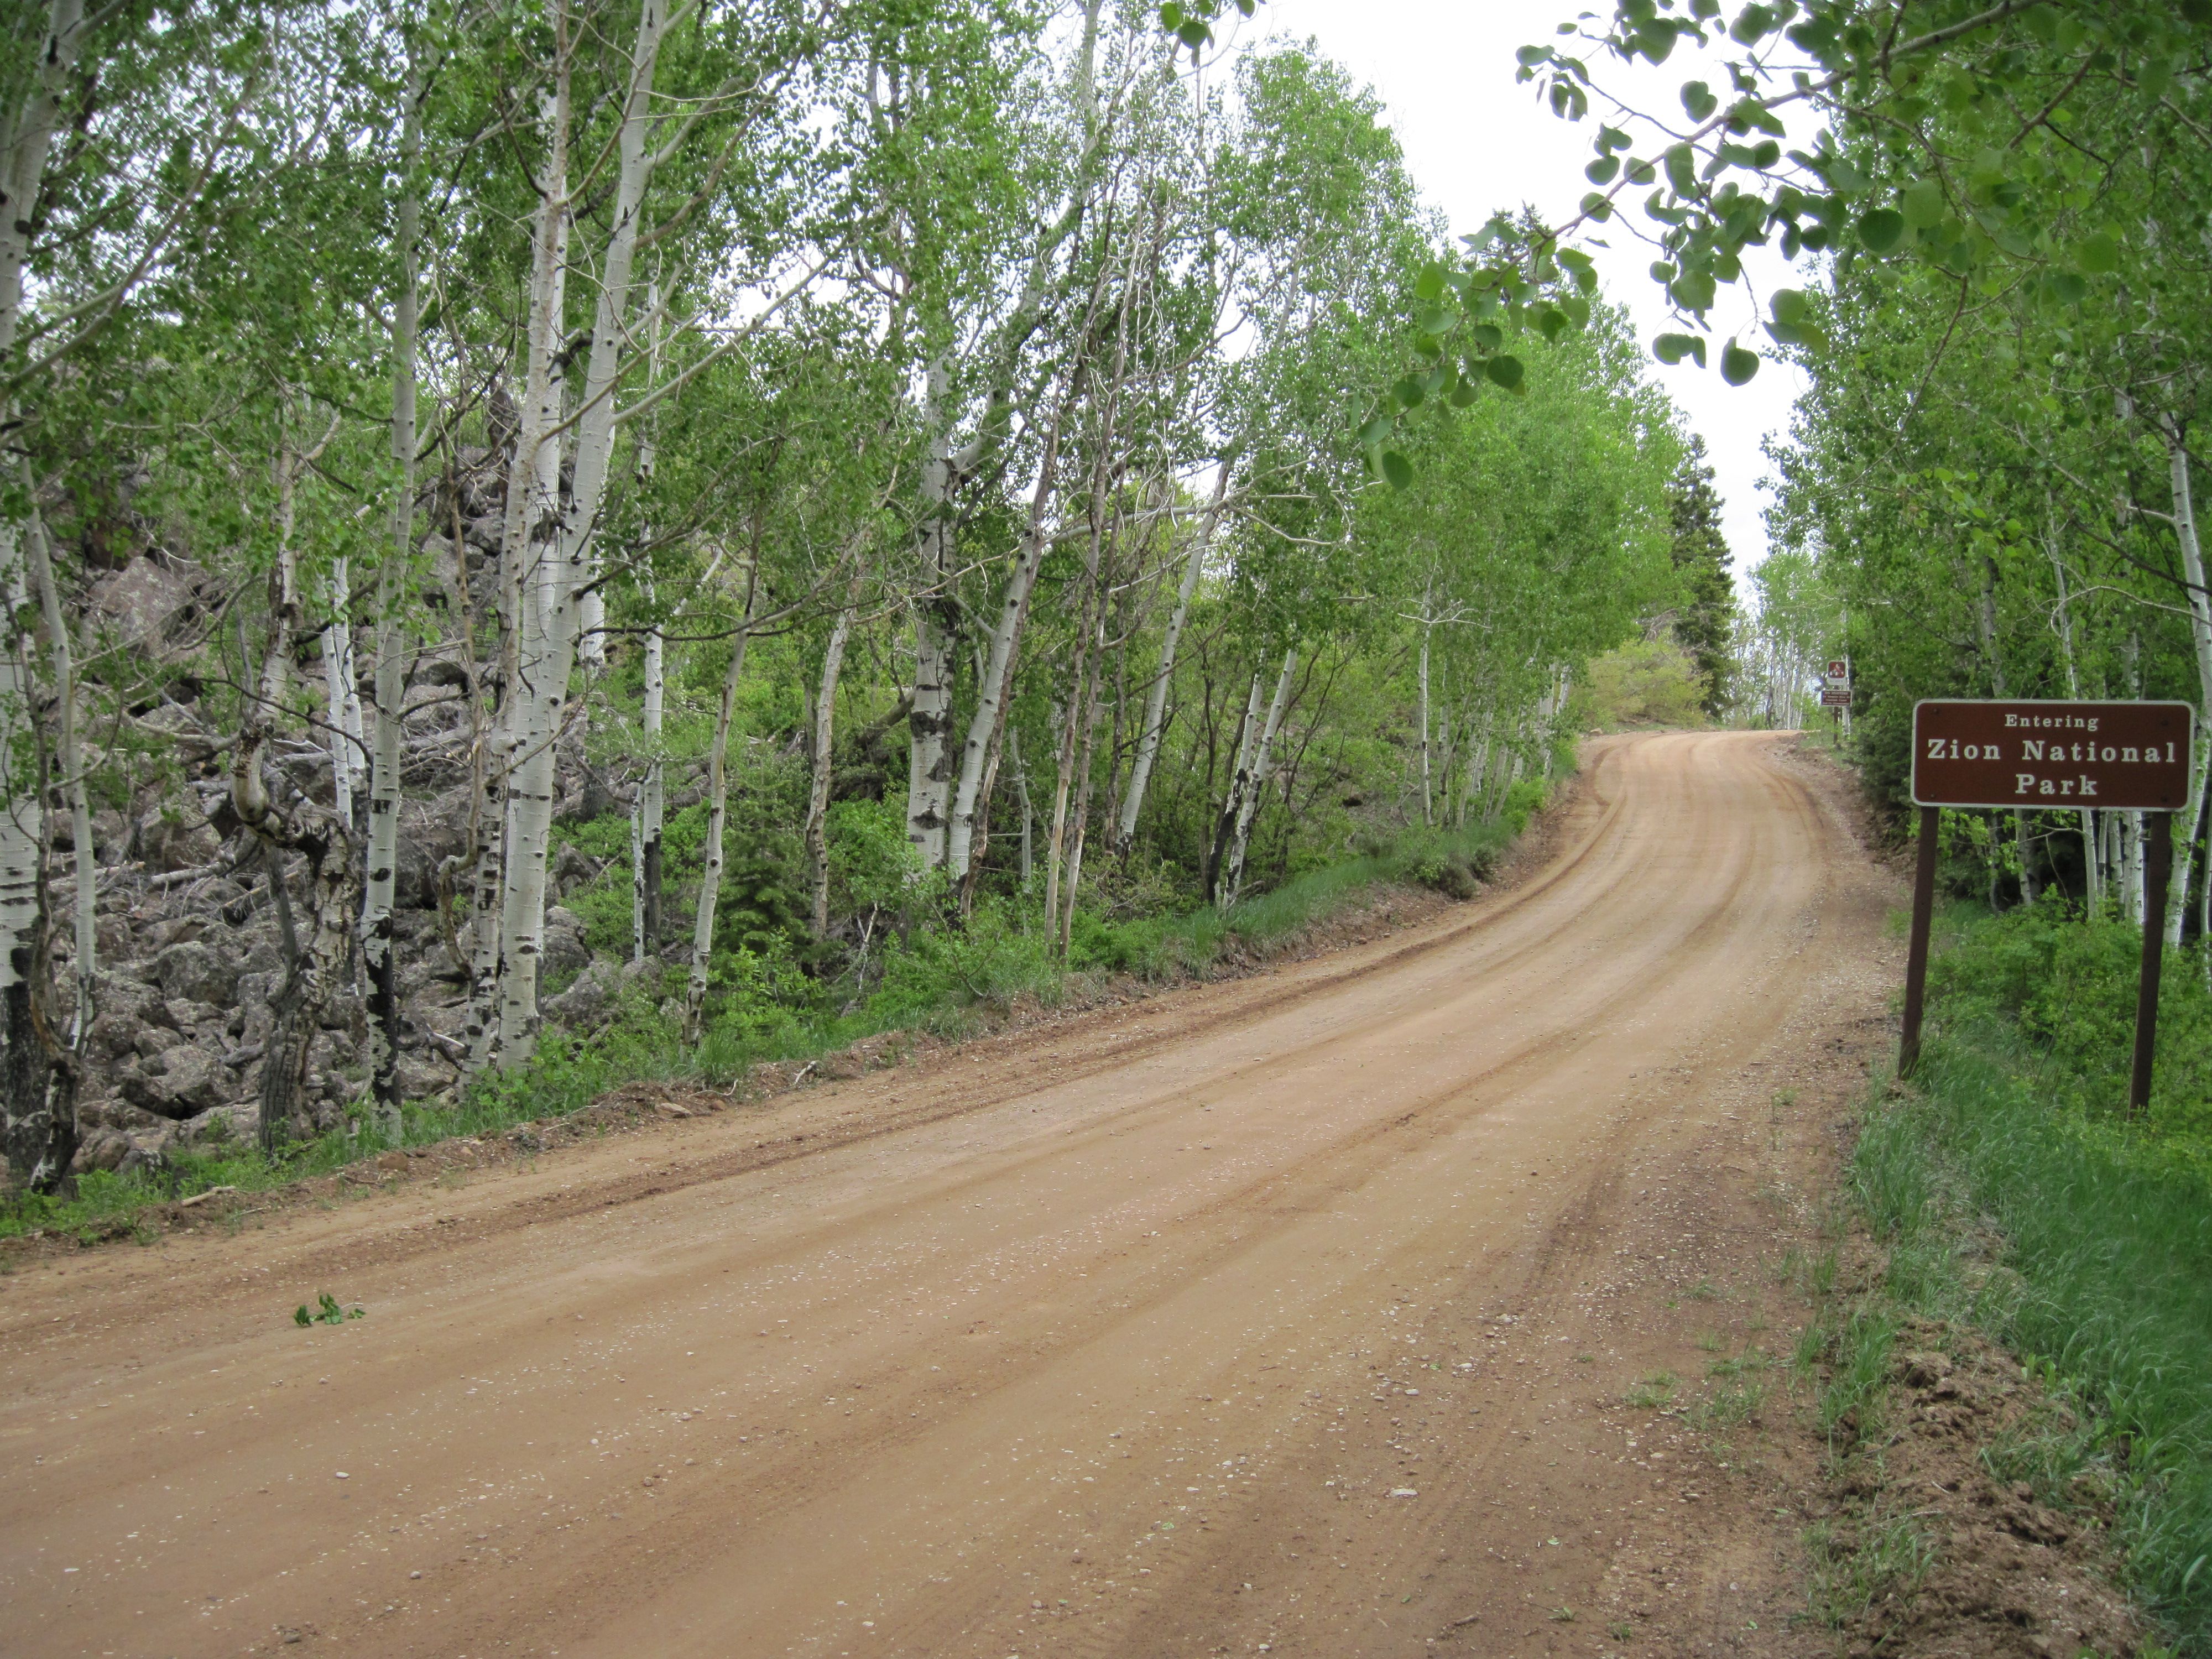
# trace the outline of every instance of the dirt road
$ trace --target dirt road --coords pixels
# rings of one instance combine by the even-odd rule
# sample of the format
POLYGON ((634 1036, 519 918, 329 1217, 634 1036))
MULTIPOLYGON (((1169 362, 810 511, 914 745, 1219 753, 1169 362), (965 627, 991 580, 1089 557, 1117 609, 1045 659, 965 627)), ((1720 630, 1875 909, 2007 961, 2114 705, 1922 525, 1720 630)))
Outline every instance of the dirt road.
POLYGON ((1809 1156, 1775 1090, 1877 1028, 1893 954, 1878 927, 1891 892, 1781 738, 1687 733, 1594 743, 1553 860, 1517 887, 1369 945, 642 1136, 618 1137, 453 1189, 428 1186, 247 1228, 24 1267, 0 1281, 0 1647, 10 1655, 228 1655, 293 1644, 349 1655, 1004 1656, 1609 1652, 1608 1618, 1653 1618, 1682 1650, 1777 1651, 1741 1633, 1779 1571, 1723 1464, 1681 1477, 1621 1394, 1650 1370, 1698 1359, 1685 1292, 1725 1294, 1785 1232, 1788 1185, 1809 1156), (325 1290, 369 1311, 341 1328, 296 1328, 292 1308, 325 1290))

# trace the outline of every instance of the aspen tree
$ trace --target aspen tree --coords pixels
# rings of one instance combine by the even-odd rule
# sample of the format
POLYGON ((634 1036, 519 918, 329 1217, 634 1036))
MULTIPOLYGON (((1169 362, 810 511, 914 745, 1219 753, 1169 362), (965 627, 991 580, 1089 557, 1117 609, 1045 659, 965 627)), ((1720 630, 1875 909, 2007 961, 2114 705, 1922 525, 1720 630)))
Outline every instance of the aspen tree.
MULTIPOLYGON (((56 1093, 58 1050, 40 1008, 51 984, 51 969, 43 957, 46 923, 42 870, 46 830, 33 726, 32 643, 18 629, 0 639, 0 1011, 7 1081, 0 1095, 0 1120, 9 1164, 16 1179, 33 1191, 52 1191, 65 1179, 76 1139, 73 1101, 56 1093)), ((12 368, 25 296, 24 276, 33 221, 63 94, 75 74, 85 35, 82 0, 52 0, 31 82, 18 106, 0 112, 0 368, 12 368)), ((0 514, 0 595, 18 616, 27 599, 26 526, 11 514, 0 514)), ((0 426, 14 428, 19 412, 14 398, 0 396, 0 426)))
POLYGON ((1124 848, 1133 842, 1147 788, 1166 725, 1167 705, 1180 641, 1221 514, 1233 466, 1233 459, 1224 456, 1218 463, 1214 492, 1191 540, 1175 604, 1163 633, 1158 661, 1151 681, 1129 783, 1122 803, 1119 827, 1119 842, 1124 848))
POLYGON ((834 766, 834 712, 847 644, 854 622, 856 590, 837 611, 824 651, 811 723, 810 779, 804 837, 809 866, 811 897, 811 927, 816 940, 827 939, 830 916, 830 865, 826 822, 834 766))
POLYGON ((757 534, 753 549, 743 562, 737 583, 740 599, 739 612, 709 751, 707 793, 708 817, 700 887, 695 914, 692 958, 686 991, 684 1024, 687 1039, 696 1042, 701 1035, 705 1000, 710 982, 715 915, 724 863, 727 818, 728 744, 758 597, 759 552, 757 534))
MULTIPOLYGON (((400 160, 403 178, 396 212, 398 282, 392 306, 392 404, 390 440, 396 474, 391 512, 391 542, 378 580, 374 744, 370 757, 367 861, 363 909, 363 954, 369 985, 373 1094, 379 1132, 390 1142, 400 1138, 402 1098, 397 1079, 400 1018, 394 919, 405 684, 402 595, 415 544, 420 208, 416 178, 422 151, 422 74, 410 36, 404 83, 400 160)), ((350 823, 349 806, 340 810, 350 823)))
POLYGON ((233 748, 231 805, 241 824, 267 849, 272 885, 283 883, 286 854, 301 854, 307 879, 307 931, 298 940, 271 1004, 276 1023, 264 1048, 259 1099, 261 1146, 268 1152, 313 1132, 306 1099, 312 1048, 325 1009, 338 988, 352 945, 362 880, 351 827, 264 764, 289 688, 292 642, 307 631, 295 543, 297 481, 338 428, 335 416, 321 441, 306 452, 297 448, 283 422, 275 467, 277 505, 274 552, 267 583, 267 634, 258 683, 245 705, 233 748))
POLYGON ((1233 789, 1234 811, 1224 813, 1229 825, 1228 841, 1223 860, 1223 873, 1215 900, 1217 907, 1226 909, 1234 904, 1241 889, 1251 832, 1274 763, 1274 748, 1289 699, 1297 655, 1296 646, 1287 648, 1265 719, 1233 789))
MULTIPOLYGON (((514 778, 537 720, 525 665, 539 682, 549 675, 543 591, 558 543, 547 535, 557 521, 559 374, 556 356, 562 319, 569 224, 568 168, 572 58, 564 3, 555 9, 555 60, 550 85, 541 94, 539 121, 545 136, 544 161, 533 183, 539 200, 533 223, 521 419, 508 469, 499 567, 501 647, 499 727, 488 763, 479 820, 467 1064, 474 1071, 501 1059, 510 1035, 525 1040, 536 1020, 534 961, 542 916, 544 863, 521 855, 514 778), (533 970, 528 987, 510 986, 514 959, 527 943, 533 970)), ((550 775, 542 769, 532 778, 550 793, 550 775)), ((540 745, 550 765, 551 733, 540 745)))

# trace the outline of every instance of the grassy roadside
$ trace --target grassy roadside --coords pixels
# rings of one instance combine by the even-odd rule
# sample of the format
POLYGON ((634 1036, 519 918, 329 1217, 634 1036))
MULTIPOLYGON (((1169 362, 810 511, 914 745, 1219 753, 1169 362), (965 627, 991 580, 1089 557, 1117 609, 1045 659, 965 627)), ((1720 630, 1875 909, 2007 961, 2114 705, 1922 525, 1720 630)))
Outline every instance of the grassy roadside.
POLYGON ((1498 820, 1459 832, 1416 831, 1362 855, 1309 872, 1231 908, 1121 919, 1079 913, 1067 958, 1054 955, 1036 904, 985 901, 963 930, 920 928, 884 939, 869 990, 837 1009, 796 1007, 770 983, 725 985, 727 1012, 696 1044, 684 1042, 669 995, 680 996, 681 973, 669 969, 666 985, 629 984, 590 1031, 549 1030, 530 1065, 481 1079, 453 1104, 408 1105, 396 1144, 356 1125, 267 1158, 255 1146, 216 1144, 179 1149, 159 1170, 86 1174, 70 1197, 14 1196, 0 1200, 0 1241, 39 1231, 74 1234, 88 1242, 131 1231, 142 1212, 222 1188, 245 1195, 326 1174, 399 1146, 419 1146, 572 1116, 627 1083, 685 1081, 722 1091, 740 1085, 757 1065, 825 1057, 863 1041, 908 1031, 956 1041, 1003 1015, 1018 998, 1055 1007, 1118 976, 1155 984, 1209 975, 1224 963, 1273 954, 1387 887, 1424 887, 1464 899, 1511 847, 1547 801, 1540 785, 1523 783, 1498 820))
MULTIPOLYGON (((1824 1374, 1818 1415, 1837 1456, 1860 1447, 1883 1459, 1887 1423, 1912 1376, 1914 1341, 1969 1347, 1983 1337, 2014 1356, 2039 1397, 2029 1419, 1977 1431, 1975 1455, 1983 1472, 2030 1504, 2104 1528, 2130 1592, 2165 1628, 2172 1654, 2212 1656, 2212 994, 2193 956, 2171 964, 2161 1008, 2160 1083, 2150 1112, 2132 1122, 2121 1113, 2139 933, 2117 921, 2069 917, 2049 906, 1997 916, 1960 908, 1945 916, 1931 978, 1930 1030, 1921 1070, 1909 1086, 1886 1086, 1870 1099, 1844 1176, 1844 1200, 1877 1247, 1866 1283, 1829 1297, 1800 1355, 1824 1374)), ((1875 1595, 1910 1601, 1943 1548, 1930 1530, 1899 1522, 1874 1500, 1849 1563, 1861 1607, 1875 1595)), ((1815 1607, 1840 1559, 1813 1540, 1815 1607)))

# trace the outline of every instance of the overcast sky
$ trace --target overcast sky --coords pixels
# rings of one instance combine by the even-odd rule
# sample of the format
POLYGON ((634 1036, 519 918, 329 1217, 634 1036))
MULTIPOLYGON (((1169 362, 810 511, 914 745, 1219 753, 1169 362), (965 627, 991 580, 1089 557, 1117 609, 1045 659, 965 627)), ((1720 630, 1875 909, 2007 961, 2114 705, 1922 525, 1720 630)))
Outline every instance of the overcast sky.
MULTIPOLYGON (((1585 8, 1564 0, 1266 0, 1243 37, 1309 36, 1383 99, 1418 185, 1459 234, 1477 229, 1496 210, 1530 204, 1553 222, 1569 216, 1589 186, 1582 174, 1595 134, 1595 115, 1577 125, 1557 120, 1536 102, 1533 87, 1515 84, 1516 47, 1553 39, 1553 26, 1585 8)), ((1784 429, 1802 378, 1791 367, 1769 360, 1749 386, 1731 389, 1717 375, 1718 344, 1740 330, 1749 344, 1757 330, 1753 301, 1740 289, 1724 293, 1712 314, 1711 370, 1651 364, 1651 371, 1707 442, 1726 504, 1725 530, 1741 572, 1765 552, 1763 437, 1784 429)), ((1611 250, 1595 249, 1608 297, 1627 303, 1644 341, 1670 328, 1660 292, 1647 275, 1653 252, 1619 227, 1606 227, 1611 250)), ((1686 46, 1657 71, 1645 65, 1633 79, 1593 62, 1593 73, 1632 102, 1680 116, 1677 88, 1698 73, 1686 46)), ((1777 254, 1753 268, 1768 281, 1791 282, 1777 254)), ((1805 285, 1811 273, 1801 270, 1793 284, 1805 285)))

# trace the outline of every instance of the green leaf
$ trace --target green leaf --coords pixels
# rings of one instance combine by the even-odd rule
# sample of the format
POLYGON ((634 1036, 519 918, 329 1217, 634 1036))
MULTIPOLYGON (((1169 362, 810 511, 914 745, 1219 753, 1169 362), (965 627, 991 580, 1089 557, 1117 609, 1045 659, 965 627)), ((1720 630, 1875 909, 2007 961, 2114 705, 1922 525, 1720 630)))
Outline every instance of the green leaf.
POLYGON ((1440 336, 1450 331, 1459 320, 1455 313, 1443 307, 1431 307, 1424 312, 1419 322, 1419 332, 1431 337, 1440 336))
POLYGON ((1503 344, 1503 332, 1495 324, 1483 323, 1476 325, 1472 331, 1478 343, 1488 350, 1495 351, 1503 344))
POLYGON ((1705 343, 1701 337, 1684 333, 1667 333, 1657 337, 1653 343, 1653 353, 1659 361, 1670 366, 1680 363, 1685 356, 1693 357, 1701 368, 1705 364, 1705 343))
POLYGON ((1382 458, 1382 474, 1393 489, 1401 491, 1410 487, 1414 476, 1412 465, 1401 453, 1394 450, 1384 453, 1382 458))
POLYGON ((1524 46, 1518 49, 1516 55, 1518 63, 1523 67, 1533 67, 1551 61, 1556 54, 1550 46, 1524 46))
POLYGON ((1686 271, 1671 284, 1669 291, 1678 304, 1691 313, 1701 314, 1711 308, 1717 296, 1716 279, 1711 273, 1705 271, 1686 271))
POLYGON ((1492 382, 1509 391, 1519 388, 1523 383, 1526 368, 1518 358, 1510 355, 1498 355, 1488 359, 1485 365, 1485 373, 1492 382))
POLYGON ((1723 349, 1719 368, 1723 379, 1729 386, 1741 386, 1752 380, 1758 371, 1760 360, 1757 354, 1731 341, 1723 349))
POLYGON ((1897 246, 1904 233, 1905 223, 1903 215, 1892 209, 1876 209, 1861 216, 1856 227, 1861 242, 1871 252, 1877 254, 1886 253, 1897 246))
POLYGON ((1754 4, 1746 7, 1729 32, 1730 37, 1741 45, 1751 46, 1776 27, 1779 20, 1775 10, 1765 5, 1754 4))
POLYGON ((2115 237, 2108 232, 2098 232, 2087 238, 2079 249, 2078 262, 2084 271, 2098 274, 2108 273, 2117 269, 2119 258, 2119 246, 2115 237))
POLYGON ((1669 183, 1678 195, 1691 196, 1696 192, 1696 156, 1691 146, 1685 142, 1671 147, 1664 155, 1663 161, 1669 183))
POLYGON ((1807 317, 1810 304, 1803 293, 1798 290, 1784 289, 1777 290, 1770 299, 1770 312, 1776 321, 1787 325, 1796 325, 1807 317))
POLYGON ((1586 178, 1593 184, 1601 185, 1610 183, 1620 170, 1620 160, 1618 155, 1606 155, 1588 165, 1584 169, 1586 178))
POLYGON ((1717 109, 1719 100, 1705 82, 1692 81, 1684 84, 1680 90, 1680 100, 1686 112, 1694 122, 1703 123, 1717 109))
POLYGON ((1917 181, 1905 191, 1899 199, 1905 227, 1917 230, 1927 228, 1939 223, 1946 215, 1948 205, 1940 179, 1928 178, 1917 181))
POLYGON ((1384 412, 1375 416, 1359 428, 1357 435, 1362 445, 1370 448, 1378 446, 1391 432, 1395 422, 1389 413, 1384 412))
POLYGON ((1398 380, 1393 388, 1393 396, 1401 408, 1410 410, 1419 407, 1425 398, 1425 389, 1421 377, 1409 374, 1398 380))
POLYGON ((1472 380, 1462 380, 1449 394, 1448 400, 1453 408, 1463 409, 1472 404, 1480 394, 1477 384, 1472 380))
POLYGON ((296 1308, 295 1316, 295 1322, 299 1327, 310 1327, 313 1322, 308 1308, 303 1304, 296 1308))
POLYGON ((1423 266, 1417 276, 1414 287, 1415 297, 1424 301, 1432 302, 1441 298, 1444 289, 1446 275, 1441 264, 1432 261, 1423 266))
POLYGON ((1827 342, 1825 331, 1815 323, 1808 320, 1791 324, 1775 322, 1766 325, 1766 331, 1778 344, 1801 346, 1811 351, 1825 350, 1827 342))
POLYGON ((1634 37, 1635 49, 1655 65, 1663 64, 1670 54, 1683 27, 1671 20, 1654 18, 1646 22, 1634 37))

